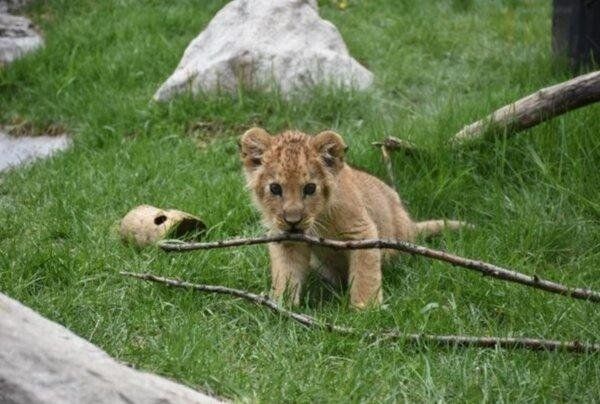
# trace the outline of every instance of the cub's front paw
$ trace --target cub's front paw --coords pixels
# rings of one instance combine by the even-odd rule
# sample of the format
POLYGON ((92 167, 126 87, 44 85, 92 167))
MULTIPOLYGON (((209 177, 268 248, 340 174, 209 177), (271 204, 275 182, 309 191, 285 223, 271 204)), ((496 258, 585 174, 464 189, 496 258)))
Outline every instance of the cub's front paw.
POLYGON ((379 300, 373 299, 370 300, 366 302, 359 301, 361 302, 351 302, 351 307, 356 310, 362 311, 367 310, 385 310, 389 308, 390 307, 386 304, 382 304, 379 300))
POLYGON ((276 302, 279 306, 286 307, 294 307, 299 306, 300 301, 299 296, 296 296, 290 293, 277 293, 271 290, 269 294, 270 299, 276 302))

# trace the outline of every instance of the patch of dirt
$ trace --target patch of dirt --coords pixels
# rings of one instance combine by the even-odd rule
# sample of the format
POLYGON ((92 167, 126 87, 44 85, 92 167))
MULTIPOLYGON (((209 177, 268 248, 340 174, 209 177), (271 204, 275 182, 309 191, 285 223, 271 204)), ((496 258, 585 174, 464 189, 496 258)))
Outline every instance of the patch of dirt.
POLYGON ((230 124, 218 119, 212 120, 196 120, 188 122, 185 133, 193 139, 197 147, 201 149, 205 148, 214 140, 219 138, 237 136, 241 135, 246 130, 253 126, 261 126, 261 122, 259 120, 255 120, 251 123, 243 124, 230 124))
POLYGON ((8 124, 0 128, 6 133, 12 136, 17 137, 29 136, 33 137, 38 136, 60 136, 67 133, 66 127, 59 123, 49 123, 40 125, 32 122, 20 116, 15 116, 10 119, 8 124))

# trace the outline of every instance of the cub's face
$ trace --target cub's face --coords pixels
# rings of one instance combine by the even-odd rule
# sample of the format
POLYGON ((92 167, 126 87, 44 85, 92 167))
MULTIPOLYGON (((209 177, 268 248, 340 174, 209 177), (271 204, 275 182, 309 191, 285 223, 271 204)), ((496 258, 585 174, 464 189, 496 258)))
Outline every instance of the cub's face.
POLYGON ((340 135, 330 131, 323 132, 313 137, 299 132, 285 132, 277 136, 271 136, 264 129, 252 128, 240 138, 240 152, 248 186, 252 193, 254 201, 261 211, 266 223, 273 229, 285 232, 304 232, 318 226, 318 217, 326 208, 335 184, 335 177, 344 164, 343 159, 346 147, 340 135))

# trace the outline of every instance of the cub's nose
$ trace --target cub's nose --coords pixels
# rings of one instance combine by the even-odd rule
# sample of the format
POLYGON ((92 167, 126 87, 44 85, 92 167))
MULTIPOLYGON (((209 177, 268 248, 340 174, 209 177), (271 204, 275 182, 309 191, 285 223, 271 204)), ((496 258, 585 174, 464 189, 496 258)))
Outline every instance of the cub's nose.
POLYGON ((284 220, 288 226, 289 225, 290 227, 294 227, 297 225, 302 221, 302 217, 301 216, 293 215, 286 215, 285 217, 284 215, 284 220))

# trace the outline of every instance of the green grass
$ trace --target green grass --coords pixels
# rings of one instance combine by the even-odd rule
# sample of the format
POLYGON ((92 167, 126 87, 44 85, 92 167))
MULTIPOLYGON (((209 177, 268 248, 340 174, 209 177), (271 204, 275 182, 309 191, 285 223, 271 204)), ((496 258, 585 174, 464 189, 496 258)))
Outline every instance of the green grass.
MULTIPOLYGON (((368 93, 332 93, 324 90, 304 101, 285 102, 276 96, 246 92, 236 96, 183 97, 158 106, 149 99, 175 67, 184 49, 225 1, 48 0, 27 10, 46 35, 46 48, 0 71, 0 123, 19 116, 41 125, 59 121, 75 134, 75 148, 55 158, 0 175, 0 290, 55 320, 122 360, 204 390, 240 401, 564 401, 591 402, 600 398, 600 356, 511 350, 448 349, 368 341, 309 330, 238 300, 166 289, 122 278, 119 270, 141 271, 258 291, 269 289, 268 258, 264 246, 174 255, 152 250, 137 251, 121 244, 114 231, 116 222, 134 205, 145 203, 197 213, 211 225, 209 239, 262 233, 257 215, 244 191, 235 138, 250 125, 259 124, 275 132, 292 126, 311 133, 331 127, 343 134, 350 145, 349 161, 380 176, 386 175, 378 151, 369 144, 389 134, 409 139, 428 150, 417 156, 394 155, 397 185, 414 218, 455 217, 477 224, 476 231, 448 234, 431 245, 572 285, 600 289, 600 106, 593 106, 569 113, 512 138, 485 142, 459 151, 448 150, 443 143, 461 127, 500 106, 544 86, 564 80, 570 75, 550 59, 550 2, 540 0, 352 1, 345 12, 322 0, 320 13, 339 27, 353 55, 375 72, 376 86, 368 93)), ((348 308, 346 296, 313 281, 301 311, 334 322, 371 330, 395 327, 411 331, 597 340, 600 333, 600 313, 598 306, 494 280, 423 258, 403 257, 385 268, 384 281, 387 310, 357 313, 348 308)))

